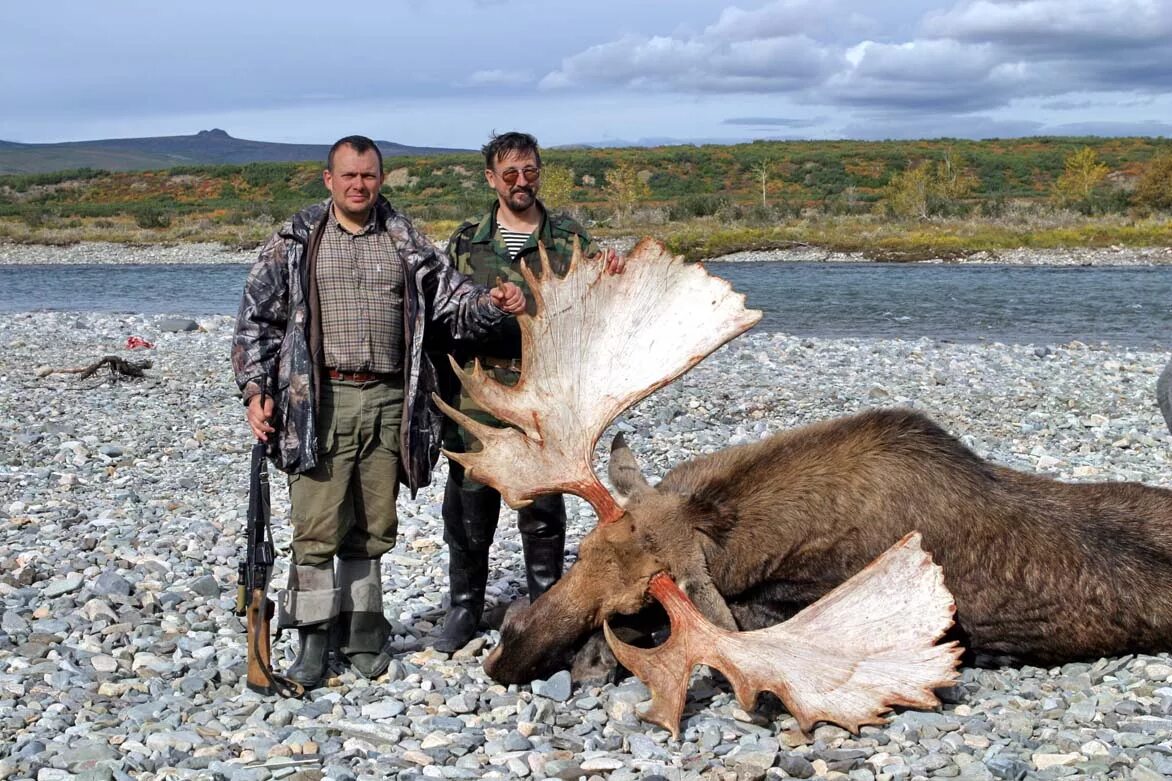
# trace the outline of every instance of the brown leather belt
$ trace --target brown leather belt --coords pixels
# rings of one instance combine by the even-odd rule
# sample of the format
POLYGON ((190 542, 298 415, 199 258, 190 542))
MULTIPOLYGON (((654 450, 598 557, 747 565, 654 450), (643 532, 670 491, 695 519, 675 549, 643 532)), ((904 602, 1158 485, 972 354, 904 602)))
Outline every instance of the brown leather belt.
POLYGON ((479 360, 482 366, 487 368, 498 369, 520 373, 522 369, 521 359, 517 358, 509 359, 490 357, 480 357, 479 360))
POLYGON ((341 371, 331 368, 327 368, 326 371, 329 378, 342 381, 360 383, 365 383, 389 381, 398 375, 386 373, 356 372, 341 371))

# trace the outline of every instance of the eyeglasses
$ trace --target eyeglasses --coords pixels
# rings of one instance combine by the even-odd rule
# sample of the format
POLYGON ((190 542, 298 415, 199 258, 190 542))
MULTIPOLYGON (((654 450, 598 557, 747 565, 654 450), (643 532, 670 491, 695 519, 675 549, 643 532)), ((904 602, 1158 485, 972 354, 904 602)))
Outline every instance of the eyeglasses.
POLYGON ((531 166, 527 166, 519 170, 515 168, 508 168, 498 174, 505 183, 510 186, 514 185, 517 181, 519 176, 523 174, 526 181, 530 183, 537 181, 542 173, 540 168, 531 166))

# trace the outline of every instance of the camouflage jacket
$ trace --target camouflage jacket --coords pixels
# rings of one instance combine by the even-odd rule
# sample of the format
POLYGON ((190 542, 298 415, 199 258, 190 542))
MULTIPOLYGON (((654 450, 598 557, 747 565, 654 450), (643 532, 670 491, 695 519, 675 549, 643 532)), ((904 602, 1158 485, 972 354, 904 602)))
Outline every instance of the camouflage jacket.
MULTIPOLYGON (((246 403, 264 387, 274 397, 274 437, 270 439, 270 455, 278 468, 291 473, 306 472, 317 464, 316 402, 323 367, 320 316, 314 270, 321 232, 330 203, 329 199, 300 211, 265 243, 246 280, 232 347, 233 371, 246 403)), ((393 239, 404 267, 404 408, 400 434, 400 479, 413 493, 430 481, 430 471, 438 457, 442 417, 429 396, 436 387, 435 370, 423 349, 426 325, 443 323, 452 338, 467 340, 488 332, 506 315, 490 301, 487 290, 456 271, 450 259, 417 230, 409 220, 380 195, 375 214, 393 239)))
MULTIPOLYGON (((452 235, 447 248, 459 271, 480 285, 494 286, 498 277, 515 282, 524 290, 531 315, 534 301, 520 271, 521 260, 539 277, 541 269, 538 251, 538 241, 546 248, 554 274, 564 275, 569 267, 575 241, 579 242, 584 256, 594 255, 598 250, 583 227, 568 215, 551 213, 538 200, 538 206, 543 215, 540 227, 512 260, 503 241, 498 235, 496 217, 499 203, 495 203, 487 213, 478 219, 466 221, 452 235)), ((506 317, 487 335, 475 341, 457 339, 444 350, 453 354, 461 364, 475 357, 519 358, 521 347, 520 331, 515 317, 506 317)))

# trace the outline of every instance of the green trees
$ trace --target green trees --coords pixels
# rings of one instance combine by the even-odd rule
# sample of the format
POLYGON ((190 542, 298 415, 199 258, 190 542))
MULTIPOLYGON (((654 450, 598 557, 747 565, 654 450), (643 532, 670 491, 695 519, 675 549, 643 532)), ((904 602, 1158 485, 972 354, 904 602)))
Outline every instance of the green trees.
POLYGON ((935 162, 923 162, 895 174, 884 189, 882 202, 891 214, 902 218, 923 219, 936 215, 959 213, 966 208, 965 200, 979 187, 979 180, 966 170, 963 159, 946 150, 942 159, 935 162))
POLYGON ((541 186, 540 195, 543 202, 551 209, 562 209, 572 205, 572 194, 574 186, 574 172, 568 168, 555 164, 549 164, 542 167, 541 174, 541 186))
POLYGON ((1077 207, 1081 205, 1088 206, 1097 188, 1103 183, 1110 171, 1109 167, 1099 161, 1096 151, 1088 146, 1083 148, 1065 158, 1063 172, 1055 181, 1052 191, 1053 199, 1062 206, 1077 207))
POLYGON ((609 199, 617 214, 621 218, 629 216, 637 202, 651 193, 648 184, 640 176, 640 172, 634 164, 628 160, 622 160, 606 173, 606 191, 609 199))

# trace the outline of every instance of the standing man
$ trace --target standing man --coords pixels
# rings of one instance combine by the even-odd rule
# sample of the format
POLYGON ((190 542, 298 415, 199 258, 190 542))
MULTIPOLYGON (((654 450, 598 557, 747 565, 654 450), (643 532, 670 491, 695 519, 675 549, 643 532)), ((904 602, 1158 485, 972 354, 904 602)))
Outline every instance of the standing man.
POLYGON ((422 349, 425 328, 439 322, 456 338, 466 339, 487 331, 507 314, 524 310, 523 292, 510 282, 493 289, 475 286, 379 193, 383 178, 381 150, 367 137, 349 136, 333 144, 322 179, 331 197, 300 212, 266 242, 246 281, 232 349, 232 362, 253 435, 267 443, 275 466, 289 473, 293 541, 288 588, 279 597, 280 625, 299 628, 299 654, 287 676, 309 689, 325 678, 332 629, 341 652, 359 673, 372 678, 384 673, 390 661, 384 646, 390 628, 383 614, 380 557, 394 546, 397 530, 396 498, 400 479, 414 492, 427 483, 438 451, 439 417, 428 396, 435 386, 434 370, 422 349))
MULTIPOLYGON (((510 279, 525 287, 519 264, 525 259, 530 270, 539 275, 538 242, 546 248, 554 274, 566 274, 576 242, 587 256, 598 252, 584 228, 568 216, 549 213, 536 195, 540 189, 541 161, 536 138, 526 133, 510 132, 495 136, 482 149, 486 164, 485 177, 497 200, 483 217, 465 222, 453 235, 447 247, 459 270, 481 285, 491 285, 499 278, 510 279)), ((499 518, 501 498, 497 491, 467 477, 461 465, 449 458, 449 476, 443 501, 444 539, 449 549, 450 605, 436 649, 449 654, 465 645, 477 631, 484 607, 490 548, 499 518)), ((529 598, 532 603, 562 575, 565 540, 566 514, 562 495, 546 495, 517 512, 522 541, 529 598)), ((521 337, 516 318, 505 318, 490 336, 472 343, 456 341, 450 352, 467 368, 475 359, 500 382, 513 386, 518 380, 521 366, 521 337)), ((476 420, 499 427, 505 425, 475 405, 450 376, 442 384, 449 403, 476 420)), ((449 419, 444 426, 444 448, 461 453, 478 446, 473 436, 449 419)), ((611 251, 603 258, 609 273, 620 273, 624 262, 611 251)))

